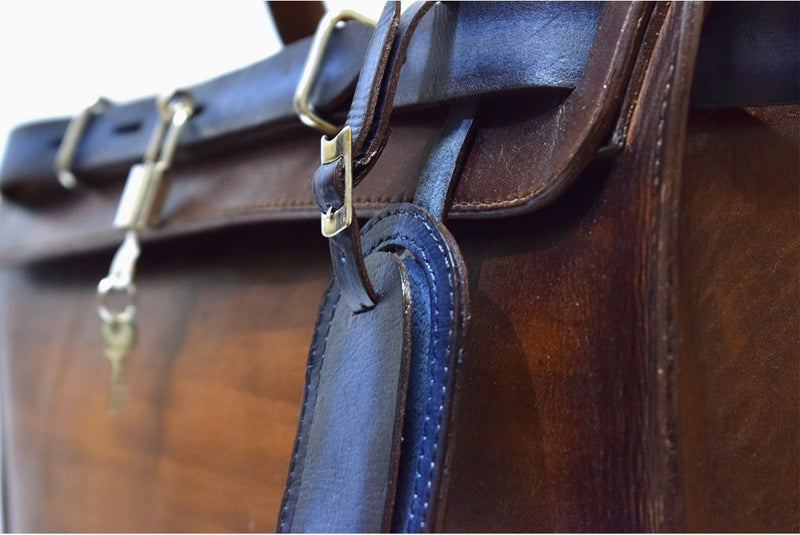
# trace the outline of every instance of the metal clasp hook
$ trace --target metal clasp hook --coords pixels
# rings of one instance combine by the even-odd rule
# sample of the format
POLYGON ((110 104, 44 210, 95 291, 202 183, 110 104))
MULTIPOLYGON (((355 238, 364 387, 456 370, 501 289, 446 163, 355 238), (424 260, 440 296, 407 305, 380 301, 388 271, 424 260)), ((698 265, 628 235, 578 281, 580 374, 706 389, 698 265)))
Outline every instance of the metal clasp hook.
POLYGON ((136 291, 133 279, 137 259, 140 255, 139 232, 156 221, 160 214, 160 208, 166 193, 166 185, 161 177, 171 164, 181 130, 193 113, 195 103, 187 92, 175 92, 168 97, 158 99, 156 105, 160 116, 146 148, 143 162, 132 166, 114 219, 114 227, 128 230, 124 240, 114 256, 108 275, 97 284, 98 312, 103 322, 129 322, 133 320, 136 310, 134 299, 136 291), (122 311, 112 312, 107 305, 108 296, 113 290, 127 293, 128 301, 122 311))
POLYGON ((328 238, 335 236, 350 226, 353 219, 353 191, 352 152, 352 132, 350 126, 346 126, 332 139, 328 139, 325 135, 321 139, 321 163, 326 164, 341 158, 344 166, 344 188, 343 205, 335 212, 331 206, 326 212, 321 214, 321 229, 322 235, 328 238))
POLYGON ((159 119, 148 143, 143 162, 135 165, 131 169, 114 220, 114 226, 117 228, 141 230, 158 222, 161 206, 166 195, 167 185, 161 178, 171 164, 180 132, 194 111, 194 101, 187 92, 177 92, 169 97, 157 100, 159 119))
POLYGON ((135 300, 136 289, 133 283, 133 278, 135 271, 136 262, 140 254, 140 248, 135 231, 127 231, 124 241, 117 251, 112 261, 108 275, 99 281, 97 288, 98 304, 98 314, 105 323, 130 322, 134 319, 136 311, 135 300), (127 304, 119 311, 111 311, 107 304, 108 295, 113 291, 124 292, 127 296, 127 304))

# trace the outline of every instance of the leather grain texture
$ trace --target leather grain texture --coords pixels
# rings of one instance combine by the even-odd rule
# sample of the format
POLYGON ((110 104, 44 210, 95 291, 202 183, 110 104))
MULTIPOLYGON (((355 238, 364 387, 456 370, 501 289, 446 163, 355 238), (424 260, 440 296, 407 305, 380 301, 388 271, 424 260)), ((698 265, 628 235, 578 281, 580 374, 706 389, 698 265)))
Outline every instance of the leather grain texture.
MULTIPOLYGON (((453 431, 451 410, 457 366, 463 357, 463 344, 469 315, 465 268, 454 239, 428 212, 413 205, 401 204, 382 211, 365 225, 363 233, 364 252, 371 277, 383 297, 389 282, 399 286, 398 281, 376 278, 375 256, 394 258, 402 264, 409 300, 407 343, 396 342, 402 330, 383 324, 387 306, 397 308, 396 304, 379 297, 375 308, 355 314, 342 302, 340 288, 332 282, 322 304, 309 359, 304 400, 278 528, 282 532, 374 531, 419 532, 430 531, 436 523, 437 503, 446 490, 442 476, 453 431), (373 392, 394 384, 394 374, 385 369, 373 376, 368 372, 393 366, 391 355, 399 348, 409 346, 411 354, 405 370, 409 395, 378 397, 373 392), (391 437, 390 431, 396 431, 394 448, 377 448, 391 437), (337 360, 350 359, 347 364, 336 364, 337 360)), ((394 294, 403 295, 399 288, 389 287, 394 294)))
POLYGON ((443 475, 448 469, 447 453, 454 433, 452 410, 457 368, 464 357, 464 344, 469 316, 469 302, 466 284, 466 270, 458 247, 449 232, 425 210, 410 204, 398 204, 383 211, 368 222, 364 230, 364 247, 367 252, 376 249, 393 250, 402 257, 411 281, 413 309, 412 316, 412 355, 396 501, 390 530, 397 532, 427 532, 435 529, 439 504, 448 487, 443 475))
MULTIPOLYGON (((591 142, 612 147, 588 156, 559 196, 508 217, 464 219, 460 210, 446 223, 463 255, 471 316, 462 359, 451 379, 452 424, 442 438, 446 447, 432 531, 799 531, 800 527, 798 359, 798 181, 798 105, 708 111, 690 109, 693 66, 705 7, 678 2, 658 4, 635 19, 635 55, 616 110, 591 142)), ((129 358, 127 407, 118 415, 106 412, 108 371, 94 311, 96 281, 106 273, 116 235, 107 230, 119 192, 114 184, 34 208, 3 201, 0 214, 0 393, 2 397, 6 526, 14 531, 270 531, 277 522, 303 390, 308 344, 331 270, 327 246, 310 216, 318 213, 307 181, 318 162, 315 135, 291 132, 272 143, 241 146, 180 165, 166 209, 167 223, 149 237, 137 273, 139 301, 138 345, 129 358)), ((535 103, 524 94, 481 100, 474 145, 463 164, 457 202, 482 202, 526 190, 552 168, 526 164, 561 149, 534 143, 539 125, 565 102, 563 94, 535 103), (501 148, 515 157, 496 157, 501 148)), ((413 199, 415 183, 446 119, 444 109, 395 116, 385 151, 358 192, 360 213, 373 215, 388 202, 413 199)), ((415 370, 409 367, 409 399, 415 398, 415 370)), ((403 260, 411 281, 415 267, 408 256, 403 260)))
MULTIPOLYGON (((478 134, 468 159, 476 162, 466 166, 456 189, 452 216, 483 217, 514 214, 541 207, 571 183, 601 144, 621 99, 649 10, 647 4, 619 4, 605 7, 601 29, 590 52, 585 76, 566 104, 571 118, 562 117, 558 93, 531 101, 529 95, 515 98, 520 107, 511 106, 483 116, 485 135, 478 134), (539 173, 496 174, 493 169, 511 165, 521 170, 537 167, 539 173), (550 147, 555 151, 552 158, 545 157, 546 152, 526 150, 527 145, 550 147), (499 150, 500 138, 514 135, 520 142, 499 150), (522 122, 513 119, 522 111, 529 120, 522 122), (504 153, 503 162, 496 159, 504 153)), ((313 174, 319 151, 317 136, 304 131, 258 147, 245 146, 214 159, 176 167, 170 178, 172 185, 164 207, 162 225, 145 233, 143 241, 255 221, 319 216, 307 181, 296 178, 313 174), (223 184, 208 173, 210 164, 227 176, 223 184)), ((425 159, 441 128, 434 111, 419 112, 407 123, 393 123, 393 135, 376 164, 375 155, 385 139, 388 109, 381 109, 379 135, 370 137, 371 156, 364 158, 363 171, 375 164, 373 178, 355 190, 356 209, 361 216, 372 216, 390 201, 411 201, 425 159)), ((33 217, 29 208, 21 207, 11 215, 9 224, 0 226, 1 257, 13 260, 95 248, 101 244, 110 245, 119 240, 115 232, 103 224, 104 212, 93 218, 78 217, 76 210, 56 210, 50 220, 33 217), (47 241, 17 239, 22 226, 28 236, 44 235, 47 241)), ((85 191, 64 202, 79 205, 78 210, 104 211, 112 221, 121 184, 109 184, 107 188, 85 191)), ((341 178, 338 170, 317 195, 335 208, 342 203, 336 186, 341 178)), ((395 64, 394 76, 402 70, 395 64)), ((382 107, 391 101, 383 98, 382 107)))
POLYGON ((697 63, 698 74, 692 86, 692 101, 699 107, 735 107, 795 103, 800 93, 800 40, 800 7, 797 3, 719 2, 711 4, 700 45, 697 63), (755 27, 762 27, 764 31, 751 31, 755 27))
POLYGON ((684 528, 688 531, 800 531, 800 399, 797 392, 800 379, 799 257, 800 186, 800 109, 796 105, 703 112, 690 116, 679 221, 680 243, 677 251, 678 385, 680 450, 686 513, 684 528))
MULTIPOLYGON (((415 39, 409 44, 407 74, 399 80, 395 103, 402 108, 426 107, 479 94, 525 90, 568 91, 580 79, 600 6, 589 3, 576 3, 568 9, 555 3, 518 4, 515 9, 477 4, 458 6, 436 5, 415 39), (525 44, 533 61, 522 61, 518 51, 520 27, 532 32, 525 44), (495 23, 490 27, 481 23, 489 15, 495 23), (442 64, 444 58, 453 58, 454 63, 442 64), (476 38, 484 47, 474 47, 476 38), (448 31, 441 31, 443 21, 448 31)), ((245 138, 261 141, 277 141, 288 131, 295 133, 306 130, 293 111, 292 99, 310 43, 308 39, 289 45, 273 57, 190 89, 203 111, 185 129, 177 155, 177 162, 204 157, 217 157, 221 147, 239 146, 245 138)), ((157 117, 152 97, 110 108, 109 112, 93 120, 75 158, 76 173, 92 185, 125 179, 123 170, 140 158, 157 117)), ((65 194, 54 180, 52 164, 67 121, 56 120, 19 127, 9 138, 10 155, 4 163, 0 183, 3 194, 31 202, 65 194)), ((343 31, 335 31, 310 97, 319 111, 338 122, 348 111, 354 86, 371 32, 359 23, 346 24, 343 31)))
MULTIPOLYGON (((434 7, 418 28, 420 36, 410 44, 406 75, 400 78, 395 102, 402 108, 426 107, 473 96, 530 90, 568 92, 580 80, 601 4, 590 2, 514 2, 471 2, 456 6, 448 3, 434 7), (482 24, 485 17, 493 20, 491 25, 482 24)), ((795 101, 800 83, 800 48, 796 38, 800 24, 796 6, 779 2, 746 2, 734 4, 722 2, 712 6, 693 93, 696 105, 707 107, 780 104, 795 101)), ((195 126, 183 134, 177 160, 215 155, 219 148, 239 144, 245 138, 275 141, 287 131, 303 129, 294 115, 291 102, 309 42, 301 40, 274 57, 192 88, 205 115, 194 119, 195 126)), ((152 98, 117 106, 92 122, 75 158, 79 176, 92 183, 124 179, 123 170, 139 159, 156 118, 152 98)), ((30 203, 65 194, 53 179, 52 162, 68 121, 61 119, 20 126, 9 139, 13 159, 6 159, 0 179, 2 193, 30 203)), ((348 24, 343 32, 335 32, 330 52, 323 60, 323 71, 311 92, 315 107, 333 119, 344 116, 369 33, 360 24, 348 24)))
MULTIPOLYGON (((520 136, 520 146, 541 146, 544 150, 512 152, 498 161, 490 140, 478 139, 473 158, 493 159, 495 165, 546 165, 546 170, 528 183, 504 182, 480 173, 463 181, 452 216, 467 217, 531 210, 548 202, 555 174, 564 178, 556 182, 559 188, 573 180, 581 165, 563 175, 570 162, 539 156, 578 140, 565 137, 557 124, 572 124, 564 118, 535 136, 543 113, 558 120, 557 105, 581 78, 593 38, 598 4, 531 3, 493 4, 491 8, 478 2, 456 8, 436 6, 420 23, 411 42, 395 100, 400 122, 394 121, 392 138, 377 165, 381 172, 356 192, 357 211, 368 218, 392 200, 412 201, 415 183, 401 170, 416 167, 424 158, 415 157, 435 133, 437 125, 426 131, 418 119, 436 114, 428 105, 499 92, 499 104, 512 97, 518 100, 513 112, 532 116, 529 124, 516 124, 510 134, 520 136), (466 57, 483 67, 462 72, 442 65, 450 44, 459 48, 450 60, 463 66, 466 57), (468 35, 474 30, 491 31, 491 38, 480 38, 483 46, 470 46, 468 35), (521 27, 531 28, 524 39, 525 59, 519 55, 521 27), (491 28, 475 22, 489 15, 487 9, 495 10, 491 28), (427 108, 421 115, 403 111, 420 106, 427 108), (409 152, 395 152, 392 146, 407 146, 409 152), (453 30, 436 34, 433 26, 453 30)), ((306 176, 313 172, 319 149, 316 136, 306 130, 292 114, 291 99, 307 44, 298 42, 280 55, 195 89, 202 111, 191 120, 181 138, 187 150, 179 150, 161 227, 151 236, 166 237, 252 222, 317 217, 306 176), (225 185, 213 178, 218 173, 225 174, 225 185)), ((139 161, 156 117, 151 99, 112 108, 107 118, 93 121, 76 156, 76 173, 92 186, 87 193, 64 192, 55 180, 52 164, 66 120, 20 127, 10 139, 0 176, 5 197, 27 199, 12 219, 0 227, 19 226, 0 237, 0 258, 30 259, 108 247, 119 239, 108 230, 129 165, 139 161), (32 189, 30 196, 11 191, 32 189)), ((754 24, 738 31, 733 42, 717 27, 731 18, 713 14, 737 7, 722 3, 710 10, 712 16, 704 34, 722 36, 722 43, 707 38, 701 49, 701 64, 694 80, 713 88, 709 80, 736 79, 735 87, 780 88, 781 94, 797 94, 800 64, 797 59, 796 18, 781 16, 781 40, 775 32, 754 25, 767 24, 786 6, 754 3, 734 18, 754 24), (749 75, 758 71, 738 66, 738 59, 752 57, 748 35, 772 36, 768 47, 782 52, 760 57, 774 73, 766 85, 762 73, 752 82, 749 75), (702 52, 708 47, 725 56, 725 61, 710 62, 702 52), (747 16, 747 9, 757 9, 758 15, 747 16)), ((326 114, 346 109, 360 58, 352 49, 362 51, 368 36, 353 24, 331 48, 317 91, 327 99, 313 98, 326 114), (343 82, 336 73, 351 72, 343 82)), ((500 105, 486 116, 496 130, 510 127, 500 105)), ((619 36, 610 30, 595 47, 608 50, 619 36)), ((599 91, 606 82, 597 77, 581 91, 599 91)), ((595 105, 573 99, 578 113, 585 104, 591 111, 595 105)), ((629 102, 635 102, 635 89, 627 92, 629 102)), ((744 99, 744 103, 757 104, 759 99, 744 99)), ((765 47, 761 37, 756 42, 762 51, 765 47)), ((580 149, 591 157, 590 147, 580 149)))
POLYGON ((341 302, 341 291, 336 283, 332 282, 323 300, 309 356, 306 386, 296 441, 278 524, 279 532, 376 532, 388 529, 393 510, 411 347, 411 291, 407 274, 401 262, 393 254, 377 251, 367 258, 367 267, 380 299, 372 310, 356 314, 341 302))
POLYGON ((672 324, 674 226, 692 67, 692 55, 702 19, 702 6, 676 3, 669 5, 660 25, 623 150, 610 162, 597 161, 557 203, 517 222, 520 229, 510 237, 508 228, 498 221, 452 227, 468 262, 474 322, 492 317, 492 328, 473 329, 465 354, 485 357, 465 360, 456 420, 471 422, 456 436, 443 531, 672 531, 681 529, 684 503, 677 465, 674 348, 676 332, 672 324))
POLYGON ((117 415, 108 411, 109 368, 100 343, 100 325, 94 310, 96 281, 106 272, 111 253, 0 271, 0 392, 3 408, 5 528, 11 531, 248 532, 273 530, 276 523, 298 417, 308 345, 330 269, 326 245, 315 224, 304 223, 217 233, 148 249, 137 269, 138 299, 137 344, 126 363, 127 404, 117 415))

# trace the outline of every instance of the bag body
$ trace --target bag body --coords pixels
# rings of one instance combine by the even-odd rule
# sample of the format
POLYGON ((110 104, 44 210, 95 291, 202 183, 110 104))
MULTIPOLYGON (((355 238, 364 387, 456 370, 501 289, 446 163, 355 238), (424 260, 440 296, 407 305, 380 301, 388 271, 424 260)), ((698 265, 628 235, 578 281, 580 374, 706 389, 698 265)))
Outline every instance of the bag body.
MULTIPOLYGON (((612 4, 577 18, 594 21, 581 74, 570 89, 541 85, 442 98, 419 84, 420 79, 439 87, 437 64, 472 22, 495 17, 498 35, 516 35, 515 21, 534 21, 524 13, 555 6, 475 4, 472 8, 437 5, 420 21, 405 61, 413 70, 401 72, 388 141, 366 180, 355 188, 356 213, 365 220, 386 207, 410 201, 453 103, 473 99, 475 131, 467 143, 445 224, 462 255, 470 316, 454 378, 446 446, 432 526, 433 531, 792 531, 800 529, 798 365, 798 104, 700 106, 703 55, 717 10, 691 3, 612 4), (416 84, 421 105, 406 104, 416 84), (452 27, 451 41, 430 45, 452 27)), ((179 149, 159 227, 144 233, 137 273, 136 343, 126 362, 124 407, 109 412, 108 374, 95 310, 97 281, 104 277, 120 235, 110 224, 124 184, 125 160, 84 164, 89 186, 73 192, 22 195, 25 176, 15 155, 5 157, 0 222, 0 379, 2 385, 5 522, 11 531, 272 531, 278 522, 308 370, 307 359, 319 309, 331 277, 331 260, 311 192, 311 178, 318 164, 318 135, 299 123, 281 123, 278 135, 255 132, 179 149)), ((287 47, 293 63, 305 55, 287 47)))

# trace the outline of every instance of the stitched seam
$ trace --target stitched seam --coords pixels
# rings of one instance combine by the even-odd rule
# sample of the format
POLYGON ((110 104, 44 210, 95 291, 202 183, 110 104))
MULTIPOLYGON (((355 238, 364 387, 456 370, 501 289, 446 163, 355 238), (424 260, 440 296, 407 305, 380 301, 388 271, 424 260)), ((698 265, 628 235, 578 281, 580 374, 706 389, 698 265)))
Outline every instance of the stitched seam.
MULTIPOLYGON (((661 253, 659 251, 659 238, 662 232, 661 227, 664 222, 664 205, 663 196, 667 187, 664 183, 664 162, 666 150, 664 139, 667 111, 669 104, 676 61, 674 57, 668 69, 661 106, 657 130, 656 153, 653 165, 654 180, 655 184, 654 193, 658 196, 654 204, 659 208, 651 213, 651 243, 649 277, 654 277, 657 283, 666 282, 669 286, 666 291, 672 292, 672 274, 670 270, 669 261, 667 266, 666 281, 660 279, 659 266, 661 253)), ((665 312, 665 330, 663 334, 664 338, 658 335, 654 345, 652 339, 650 344, 657 357, 656 362, 659 372, 669 373, 670 365, 670 356, 673 352, 669 334, 674 327, 669 308, 669 297, 661 309, 658 305, 662 305, 660 299, 656 299, 657 309, 654 316, 650 320, 653 332, 660 334, 658 327, 660 323, 661 311, 665 312), (665 347, 665 353, 662 360, 661 356, 661 350, 660 346, 665 347)), ((655 385, 658 396, 654 404, 657 411, 663 403, 669 403, 668 397, 666 401, 660 396, 670 396, 662 391, 658 380, 655 385)), ((665 431, 666 448, 672 448, 673 444, 667 427, 665 431)), ((669 453, 661 461, 661 469, 665 470, 669 465, 669 453)), ((662 496, 658 505, 661 510, 662 524, 663 526, 663 509, 667 498, 662 496)), ((669 7, 674 8, 674 4, 669 7)))
MULTIPOLYGON (((657 128, 656 155, 654 162, 654 173, 656 180, 656 184, 660 186, 662 179, 661 173, 663 169, 661 164, 664 150, 663 139, 667 108, 672 86, 669 80, 664 87, 664 96, 661 103, 661 108, 659 114, 659 122, 657 128)), ((670 64, 668 71, 667 80, 671 79, 674 73, 675 63, 670 64)))
MULTIPOLYGON (((318 367, 321 368, 323 363, 325 350, 327 345, 333 318, 341 296, 340 291, 332 305, 330 316, 320 352, 318 367)), ((295 444, 295 450, 292 456, 290 472, 288 478, 291 482, 297 469, 297 457, 299 453, 299 445, 302 441, 304 427, 301 424, 295 444)), ((287 499, 291 494, 291 486, 287 485, 285 500, 281 513, 280 520, 281 528, 285 528, 286 520, 289 504, 287 499)), ((321 313, 317 320, 314 330, 314 337, 312 341, 312 351, 309 360, 310 363, 316 355, 316 344, 319 333, 318 329, 322 320, 321 313)), ((323 299, 321 310, 324 310, 333 290, 334 284, 330 284, 323 299)), ((303 405, 301 410, 300 421, 304 421, 308 407, 308 396, 304 396, 303 405)), ((309 364, 309 372, 311 371, 313 364, 309 364)), ((296 483, 300 485, 302 477, 296 483)))
MULTIPOLYGON (((431 369, 430 384, 426 398, 425 421, 423 425, 423 437, 421 443, 420 453, 417 457, 414 488, 414 496, 409 507, 409 517, 406 523, 406 530, 410 531, 413 527, 411 523, 416 516, 414 511, 419 509, 420 496, 425 493, 427 498, 422 506, 423 514, 430 507, 430 499, 429 494, 432 489, 432 483, 436 462, 435 458, 438 448, 438 440, 441 431, 442 416, 444 411, 444 400, 447 390, 448 378, 450 371, 448 366, 442 366, 444 385, 439 391, 438 405, 431 412, 430 405, 434 394, 431 390, 435 381, 435 370, 431 369), (424 452, 432 437, 438 439, 433 444, 431 448, 433 452, 429 475, 424 482, 424 488, 419 488, 422 483, 422 464, 424 460, 424 452), (435 419, 436 430, 429 436, 427 421, 428 423, 432 415, 435 419)), ((449 256, 437 233, 425 219, 418 214, 405 209, 390 210, 385 214, 372 220, 365 231, 384 219, 396 214, 405 214, 420 221, 426 229, 443 256, 447 268, 448 290, 451 304, 454 298, 452 266, 449 261, 449 256)), ((434 314, 433 331, 434 356, 438 342, 439 325, 438 321, 439 315, 438 298, 435 279, 430 279, 433 286, 434 314)), ((369 250, 368 254, 389 241, 402 238, 419 247, 419 243, 411 237, 400 233, 396 233, 383 239, 369 250)), ((443 355, 448 355, 451 351, 453 315, 452 307, 449 307, 449 317, 446 346, 443 355)), ((425 266, 432 272, 431 265, 424 250, 420 246, 420 251, 425 266)), ((420 520, 420 527, 425 527, 425 520, 420 520)))
MULTIPOLYGON (((432 448, 434 459, 430 464, 430 476, 422 480, 422 469, 425 451, 432 439, 440 437, 442 416, 444 411, 444 402, 450 370, 448 366, 441 366, 445 385, 439 390, 438 403, 431 411, 430 404, 434 396, 432 389, 436 370, 431 369, 430 376, 431 385, 427 390, 425 414, 427 423, 432 416, 437 424, 434 432, 429 434, 428 425, 423 425, 423 435, 421 443, 420 453, 417 457, 414 497, 409 507, 409 517, 406 529, 412 529, 411 521, 415 516, 413 511, 419 509, 420 496, 426 491, 426 500, 422 506, 423 511, 428 510, 430 503, 428 494, 432 489, 432 481, 436 463, 435 456, 439 445, 434 441, 432 448), (420 487, 425 482, 425 488, 420 487)), ((452 266, 446 249, 434 228, 421 215, 404 209, 390 211, 370 221, 365 231, 381 221, 396 214, 409 216, 420 221, 426 229, 442 255, 446 266, 450 303, 454 298, 452 266)), ((385 237, 368 250, 367 255, 389 242, 400 238, 418 247, 424 265, 428 268, 429 273, 433 272, 432 265, 420 243, 412 237, 398 232, 385 237)), ((434 315, 433 330, 434 356, 438 342, 439 322, 439 302, 436 279, 430 278, 433 289, 434 315)), ((451 350, 453 313, 452 307, 449 307, 449 324, 444 354, 448 355, 451 350)), ((318 366, 322 365, 332 323, 329 319, 327 328, 320 352, 320 360, 318 366)), ((293 479, 297 470, 297 456, 299 452, 296 448, 292 458, 292 468, 288 478, 293 479)), ((281 510, 281 527, 285 529, 288 501, 281 510)), ((305 418, 309 406, 307 397, 301 410, 301 421, 305 418)), ((315 338, 312 342, 312 347, 316 347, 316 338, 319 334, 320 316, 315 327, 315 338)), ((340 292, 332 306, 331 315, 332 319, 341 297, 340 292)), ((330 296, 333 286, 331 284, 322 303, 324 308, 330 296)), ((303 435, 302 428, 295 443, 300 445, 303 435)), ((312 356, 316 356, 316 351, 312 349, 312 356)), ((424 519, 419 525, 425 526, 424 519)), ((287 489, 287 498, 291 490, 287 489)))
MULTIPOLYGON (((184 223, 222 216, 241 215, 256 213, 264 211, 271 211, 283 208, 290 208, 298 210, 319 210, 315 203, 310 203, 306 200, 282 200, 278 201, 270 201, 262 203, 250 204, 244 206, 230 207, 196 212, 187 215, 169 218, 166 221, 167 225, 184 223)), ((354 202, 358 205, 384 204, 402 202, 407 202, 411 199, 407 197, 385 196, 379 196, 377 197, 368 197, 354 198, 354 202)))
POLYGON ((455 209, 462 208, 469 208, 492 207, 498 208, 519 205, 551 186, 552 179, 547 183, 529 189, 511 196, 499 199, 472 201, 459 201, 453 205, 455 209))

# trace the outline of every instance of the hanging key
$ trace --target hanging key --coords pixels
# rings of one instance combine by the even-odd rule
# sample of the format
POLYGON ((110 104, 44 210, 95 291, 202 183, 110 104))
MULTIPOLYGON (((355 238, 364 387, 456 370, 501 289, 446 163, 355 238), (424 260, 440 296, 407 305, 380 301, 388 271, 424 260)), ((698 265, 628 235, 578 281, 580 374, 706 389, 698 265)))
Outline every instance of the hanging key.
POLYGON ((123 407, 125 400, 125 386, 124 382, 125 360, 135 345, 136 337, 136 330, 134 318, 120 319, 116 318, 102 322, 101 332, 104 352, 110 363, 111 368, 110 385, 110 407, 112 411, 118 411, 123 407))
POLYGON ((114 220, 114 227, 126 230, 125 237, 114 257, 107 276, 100 280, 97 287, 98 313, 102 321, 101 328, 104 352, 111 365, 111 410, 118 410, 123 406, 125 390, 123 380, 126 359, 135 342, 136 288, 133 282, 136 264, 140 252, 139 235, 150 226, 158 223, 167 185, 164 174, 170 168, 181 130, 194 112, 194 101, 187 92, 177 91, 168 97, 156 101, 159 117, 145 152, 143 162, 132 166, 114 220), (124 307, 112 307, 108 304, 114 295, 118 301, 120 294, 125 301, 124 307))

